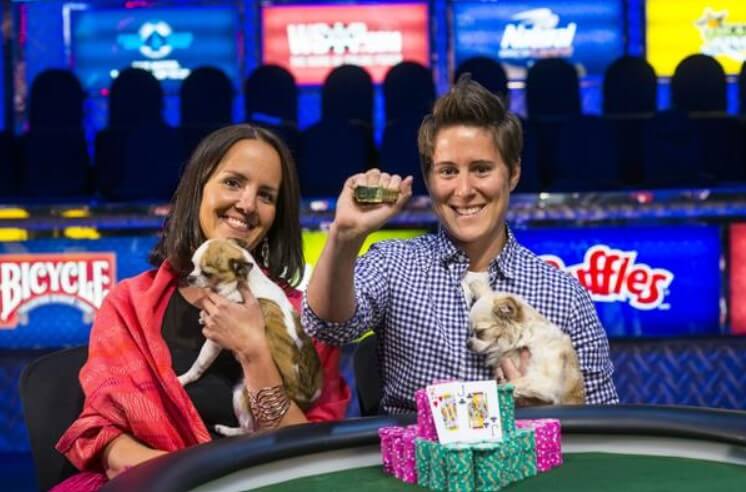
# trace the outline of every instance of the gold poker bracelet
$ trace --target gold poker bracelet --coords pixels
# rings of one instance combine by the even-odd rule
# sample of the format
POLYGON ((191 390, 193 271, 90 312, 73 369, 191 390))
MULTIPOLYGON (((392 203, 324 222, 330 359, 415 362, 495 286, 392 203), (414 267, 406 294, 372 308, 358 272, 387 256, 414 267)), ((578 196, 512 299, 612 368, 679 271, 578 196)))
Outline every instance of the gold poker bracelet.
POLYGON ((392 190, 379 186, 371 186, 359 185, 354 188, 354 198, 357 203, 365 204, 394 203, 398 200, 399 194, 399 190, 392 190))
POLYGON ((256 427, 260 429, 271 429, 277 427, 280 422, 290 408, 290 401, 282 384, 278 385, 262 388, 255 392, 246 389, 248 404, 256 424, 256 427))

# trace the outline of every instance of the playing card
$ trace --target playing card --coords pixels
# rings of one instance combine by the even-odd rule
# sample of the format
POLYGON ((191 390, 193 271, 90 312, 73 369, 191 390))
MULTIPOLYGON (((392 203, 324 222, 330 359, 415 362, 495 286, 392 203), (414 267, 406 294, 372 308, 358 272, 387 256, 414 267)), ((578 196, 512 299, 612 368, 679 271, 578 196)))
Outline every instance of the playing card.
POLYGON ((427 393, 439 440, 443 444, 455 442, 467 443, 485 441, 502 441, 502 426, 500 418, 496 384, 495 380, 462 383, 458 382, 452 382, 433 385, 427 387, 427 393))

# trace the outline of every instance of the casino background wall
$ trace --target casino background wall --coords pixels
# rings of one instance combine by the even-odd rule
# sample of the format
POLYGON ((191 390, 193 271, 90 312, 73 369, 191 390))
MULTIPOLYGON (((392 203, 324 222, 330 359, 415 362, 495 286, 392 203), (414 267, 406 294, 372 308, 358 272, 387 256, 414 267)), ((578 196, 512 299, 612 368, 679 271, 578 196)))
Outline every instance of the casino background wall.
MULTIPOLYGON (((590 291, 611 341, 617 387, 623 402, 680 404, 746 409, 746 252, 746 180, 722 182, 704 181, 683 188, 624 183, 603 190, 537 189, 515 195, 508 218, 519 240, 545 258, 575 275, 590 291)), ((30 281, 13 275, 23 262, 59 264, 76 258, 90 268, 89 253, 111 253, 115 257, 104 286, 147 269, 146 258, 164 218, 166 200, 115 201, 93 192, 59 199, 43 196, 27 197, 11 193, 0 197, 0 432, 0 452, 25 452, 28 448, 17 389, 18 374, 29 361, 49 351, 86 342, 91 319, 78 294, 60 291, 34 297, 30 281), (9 316, 19 313, 21 322, 8 325, 9 316)), ((139 2, 105 1, 71 2, 51 0, 42 2, 3 2, 4 33, 0 69, 4 74, 0 100, 5 133, 20 137, 30 128, 29 92, 36 77, 49 68, 75 69, 83 76, 81 48, 70 43, 76 9, 88 14, 131 7, 135 10, 223 8, 232 11, 227 17, 217 16, 232 33, 232 56, 220 61, 234 90, 232 121, 246 120, 243 83, 263 61, 262 4, 271 7, 354 6, 356 2, 323 2, 183 1, 139 2)), ((458 25, 490 2, 432 0, 412 3, 427 6, 427 57, 438 94, 447 90, 457 61, 478 53, 458 25)), ((662 1, 631 0, 607 3, 605 19, 619 19, 619 32, 611 32, 614 55, 650 55, 661 68, 681 54, 646 45, 646 20, 661 18, 662 1)), ((317 198, 305 195, 302 215, 306 256, 311 265, 318 255, 333 212, 334 200, 330 193, 317 198)), ((96 134, 108 125, 108 88, 99 82, 86 87, 83 121, 88 153, 94 155, 96 134)), ((435 221, 426 198, 420 196, 375 239, 411 236, 434 229, 435 221)), ((590 72, 581 78, 580 103, 583 115, 603 114, 603 66, 597 45, 590 55, 590 72)), ((322 86, 297 86, 297 128, 303 131, 322 118, 322 86)), ((371 131, 379 151, 387 121, 383 87, 374 85, 371 131)), ((163 83, 165 121, 176 128, 180 121, 179 83, 163 83)), ((526 82, 518 76, 508 84, 511 108, 527 119, 526 82)), ((589 2, 532 2, 503 2, 516 9, 548 6, 565 17, 573 15, 560 9, 589 2)), ((661 114, 672 106, 669 73, 657 81, 657 109, 661 114)), ((737 79, 730 67, 726 87, 728 115, 737 114, 739 101, 737 79)), ((354 347, 346 347, 342 368, 351 385, 355 385, 351 363, 354 347)), ((519 72, 528 68, 526 60, 511 61, 519 72)), ((486 22, 478 28, 487 31, 503 21, 486 22)), ((699 8, 697 2, 686 2, 686 9, 699 8)), ((358 411, 354 403, 350 415, 358 411)))

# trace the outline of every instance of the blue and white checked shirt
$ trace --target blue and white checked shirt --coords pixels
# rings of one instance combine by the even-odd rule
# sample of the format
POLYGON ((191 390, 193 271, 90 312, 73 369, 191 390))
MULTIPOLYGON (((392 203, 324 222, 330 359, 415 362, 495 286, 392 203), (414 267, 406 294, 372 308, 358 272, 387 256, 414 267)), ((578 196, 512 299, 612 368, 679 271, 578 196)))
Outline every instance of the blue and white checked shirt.
MULTIPOLYGON (((327 343, 338 345, 349 343, 371 327, 378 335, 378 353, 383 383, 382 408, 391 414, 415 411, 414 392, 436 380, 481 380, 494 378, 492 372, 485 364, 484 356, 471 352, 465 344, 470 335, 467 305, 461 283, 469 264, 467 256, 455 246, 442 229, 436 234, 429 234, 409 240, 380 241, 355 263, 355 280, 356 311, 351 319, 342 323, 331 323, 318 318, 303 298, 303 325, 309 334, 327 343)), ((573 277, 547 264, 518 243, 509 228, 505 247, 488 268, 492 289, 519 294, 541 313, 568 333, 578 354, 585 381, 587 403, 618 403, 618 397, 611 377, 613 369, 609 356, 608 341, 589 295, 573 277)))

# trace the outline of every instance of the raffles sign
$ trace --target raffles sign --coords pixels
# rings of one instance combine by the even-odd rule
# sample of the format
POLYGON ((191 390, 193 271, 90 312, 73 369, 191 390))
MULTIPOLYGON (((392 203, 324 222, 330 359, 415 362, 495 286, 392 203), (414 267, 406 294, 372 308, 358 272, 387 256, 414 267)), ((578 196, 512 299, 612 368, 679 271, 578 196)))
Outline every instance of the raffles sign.
POLYGON ((426 3, 395 4, 304 6, 265 6, 262 11, 263 38, 262 63, 279 65, 289 70, 300 85, 320 85, 334 67, 345 64, 359 65, 367 69, 376 84, 382 82, 388 69, 402 61, 414 61, 429 67, 428 11, 426 3))
POLYGON ((0 255, 0 328, 10 329, 28 321, 27 312, 39 306, 54 303, 70 305, 78 308, 83 312, 85 318, 91 318, 93 313, 100 307, 104 298, 116 281, 115 258, 114 253, 82 253, 66 254, 46 254, 0 255))

